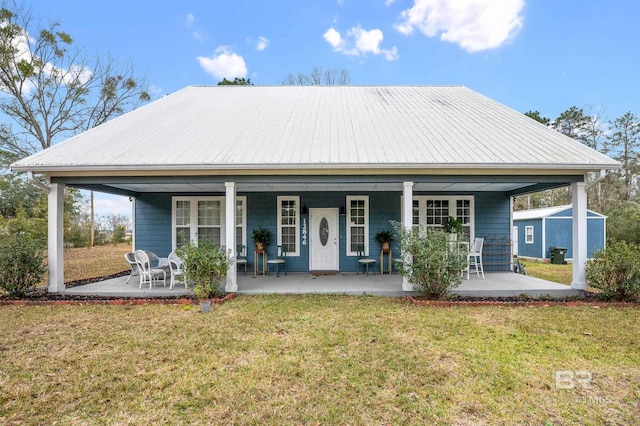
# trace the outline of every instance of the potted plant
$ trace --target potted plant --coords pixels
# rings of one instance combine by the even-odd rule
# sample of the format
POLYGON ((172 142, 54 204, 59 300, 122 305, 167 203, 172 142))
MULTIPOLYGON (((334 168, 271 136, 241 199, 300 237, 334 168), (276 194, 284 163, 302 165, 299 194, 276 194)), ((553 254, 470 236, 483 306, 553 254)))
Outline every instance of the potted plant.
POLYGON ((446 233, 450 234, 450 239, 455 240, 458 234, 462 232, 462 222, 458 220, 452 216, 449 216, 447 220, 443 225, 443 228, 446 233))
POLYGON ((186 280, 193 285, 194 293, 200 302, 202 312, 209 312, 211 304, 211 299, 223 296, 224 292, 221 288, 221 281, 226 275, 233 262, 230 253, 219 247, 207 240, 202 240, 196 244, 191 242, 184 246, 177 249, 177 253, 184 263, 186 274, 186 280))
POLYGON ((375 236, 375 240, 380 244, 383 251, 389 251, 390 247, 390 244, 395 238, 393 233, 389 231, 379 231, 375 236))
POLYGON ((269 245, 271 238, 271 233, 269 230, 265 229, 260 226, 252 231, 252 239, 254 240, 256 251, 260 252, 265 250, 265 248, 269 245))

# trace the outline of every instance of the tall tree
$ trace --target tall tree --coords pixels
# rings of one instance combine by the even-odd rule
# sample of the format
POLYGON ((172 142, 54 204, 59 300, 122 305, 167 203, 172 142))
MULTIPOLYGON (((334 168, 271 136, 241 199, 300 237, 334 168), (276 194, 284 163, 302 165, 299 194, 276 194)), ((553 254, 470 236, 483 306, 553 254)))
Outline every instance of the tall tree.
POLYGON ((253 85, 253 84, 250 79, 240 78, 236 77, 233 81, 228 80, 225 78, 221 81, 216 84, 218 85, 253 85))
MULTIPOLYGON (((584 109, 573 106, 561 113, 555 120, 550 123, 550 126, 557 131, 571 138, 584 143, 588 133, 587 129, 591 118, 585 114, 584 109)), ((571 203, 571 191, 569 187, 552 190, 550 194, 551 201, 551 205, 559 205, 571 203)))
MULTIPOLYGON (((121 67, 109 57, 87 56, 76 46, 71 36, 61 29, 61 24, 57 21, 44 25, 33 19, 30 11, 16 1, 0 0, 0 93, 0 110, 12 123, 0 123, 0 160, 4 169, 10 162, 49 147, 57 141, 99 125, 151 99, 143 78, 135 76, 131 66, 121 67)), ((67 194, 69 200, 78 200, 78 194, 70 189, 67 194)), ((0 180, 8 182, 16 176, 2 175, 0 180)), ((12 206, 17 212, 18 206, 12 206)))
POLYGON ((637 184, 637 174, 639 170, 638 166, 640 142, 640 123, 638 118, 630 112, 626 113, 610 122, 611 127, 611 131, 604 144, 608 154, 622 164, 621 171, 624 186, 622 196, 625 201, 630 200, 634 194, 637 184))
POLYGON ((32 19, 30 12, 14 1, 2 0, 0 4, 0 90, 4 96, 0 97, 0 110, 13 121, 13 125, 4 125, 0 134, 0 148, 22 157, 47 148, 60 139, 94 127, 150 99, 142 79, 134 76, 130 67, 121 68, 110 58, 88 57, 75 47, 72 37, 61 29, 59 21, 43 26, 32 19))
POLYGON ((333 69, 323 70, 322 67, 315 67, 308 73, 288 74, 282 81, 282 85, 348 85, 352 83, 351 77, 347 69, 333 69))
POLYGON ((583 109, 573 106, 563 112, 551 123, 551 127, 563 134, 577 140, 583 136, 589 120, 589 117, 585 114, 583 109))
POLYGON ((524 113, 524 115, 537 121, 547 126, 550 124, 550 119, 547 117, 541 116, 539 111, 529 111, 524 113))

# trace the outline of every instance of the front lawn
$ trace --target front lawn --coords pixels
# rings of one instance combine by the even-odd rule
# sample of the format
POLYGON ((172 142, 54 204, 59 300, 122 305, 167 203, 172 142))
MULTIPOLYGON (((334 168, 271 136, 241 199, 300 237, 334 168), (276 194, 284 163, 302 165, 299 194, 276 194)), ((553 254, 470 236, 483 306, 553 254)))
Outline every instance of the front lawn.
POLYGON ((573 274, 572 264, 556 264, 546 263, 539 261, 527 260, 521 259, 521 262, 526 265, 525 269, 530 276, 546 280, 563 284, 570 285, 573 278, 572 274, 573 274))
POLYGON ((0 307, 0 321, 4 325, 0 340, 0 424, 12 424, 430 424, 634 424, 640 415, 640 332, 640 312, 637 308, 557 307, 419 307, 395 298, 316 296, 240 296, 204 315, 196 307, 173 305, 119 306, 68 306, 0 307))

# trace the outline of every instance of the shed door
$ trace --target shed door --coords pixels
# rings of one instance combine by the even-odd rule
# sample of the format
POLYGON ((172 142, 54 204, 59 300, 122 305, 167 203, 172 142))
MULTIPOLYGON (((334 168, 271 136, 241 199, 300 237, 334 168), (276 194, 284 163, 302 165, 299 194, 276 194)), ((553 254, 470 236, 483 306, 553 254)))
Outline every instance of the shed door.
POLYGON ((309 209, 310 219, 310 270, 315 271, 337 271, 339 268, 339 247, 338 243, 339 239, 338 228, 338 209, 329 208, 325 209, 309 209))

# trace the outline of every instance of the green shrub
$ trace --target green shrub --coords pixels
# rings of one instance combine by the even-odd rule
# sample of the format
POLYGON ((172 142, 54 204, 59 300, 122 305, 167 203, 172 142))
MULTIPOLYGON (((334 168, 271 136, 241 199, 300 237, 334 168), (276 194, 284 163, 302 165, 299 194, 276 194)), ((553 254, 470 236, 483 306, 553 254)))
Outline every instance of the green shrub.
POLYGON ((409 262, 400 262, 396 265, 401 274, 411 282, 415 290, 421 292, 423 296, 433 299, 441 299, 446 298, 448 292, 458 286, 461 281, 461 274, 466 265, 466 256, 467 252, 458 250, 459 245, 451 242, 449 235, 440 230, 422 227, 414 228, 410 231, 405 230, 401 224, 393 221, 394 228, 399 237, 400 246, 402 253, 406 253, 413 260, 409 262))
POLYGON ((588 285, 597 289, 601 290, 601 297, 606 299, 627 300, 640 300, 640 261, 638 257, 640 246, 632 243, 627 243, 623 241, 611 243, 605 250, 601 250, 596 253, 593 259, 588 261, 586 267, 586 276, 588 285))
POLYGON ((25 295, 34 289, 38 283, 42 281, 45 271, 44 256, 44 244, 39 240, 26 233, 13 233, 0 238, 0 286, 10 297, 19 297, 25 295))
POLYGON ((228 270, 232 263, 232 259, 229 253, 207 240, 201 240, 198 244, 190 243, 184 246, 180 247, 177 251, 178 256, 182 259, 185 265, 187 281, 193 285, 195 296, 201 300, 224 296, 224 292, 220 285, 222 277, 226 276, 228 270))

